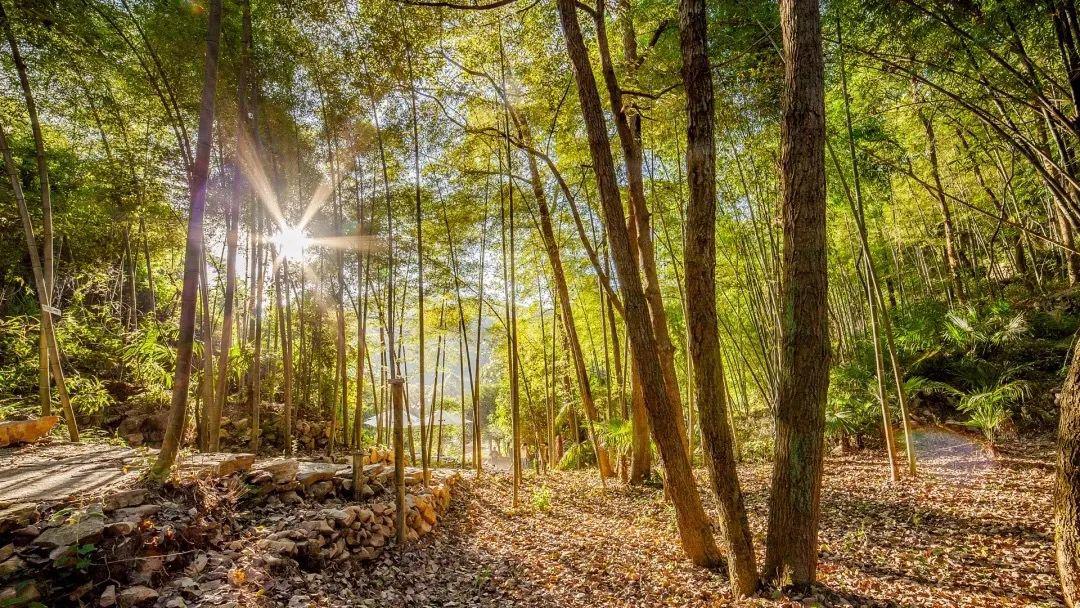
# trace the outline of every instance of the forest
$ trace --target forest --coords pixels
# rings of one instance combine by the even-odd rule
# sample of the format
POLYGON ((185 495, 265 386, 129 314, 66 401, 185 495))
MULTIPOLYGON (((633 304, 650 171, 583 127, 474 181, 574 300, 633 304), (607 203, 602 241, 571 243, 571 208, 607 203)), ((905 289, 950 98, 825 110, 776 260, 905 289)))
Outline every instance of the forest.
POLYGON ((1080 606, 1080 14, 1071 0, 0 0, 0 525, 0 606, 558 606, 1080 606))

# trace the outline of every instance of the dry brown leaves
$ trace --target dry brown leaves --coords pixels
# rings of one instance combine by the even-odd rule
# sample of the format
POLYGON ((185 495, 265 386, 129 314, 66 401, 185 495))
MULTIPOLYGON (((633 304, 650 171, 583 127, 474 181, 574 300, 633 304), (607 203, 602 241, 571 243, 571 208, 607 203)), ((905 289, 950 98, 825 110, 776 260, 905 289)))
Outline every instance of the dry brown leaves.
MULTIPOLYGON (((694 567, 680 554, 672 512, 659 489, 611 486, 603 491, 594 471, 527 477, 522 493, 522 506, 515 510, 510 506, 511 486, 506 476, 488 474, 460 486, 446 521, 420 543, 389 551, 373 562, 306 577, 306 589, 299 590, 316 605, 385 606, 511 606, 572 608, 606 606, 714 606, 731 604, 725 574, 694 567)), ((1051 502, 1053 473, 1045 458, 993 458, 967 438, 927 430, 919 435, 920 478, 890 484, 883 455, 867 453, 827 459, 824 480, 820 571, 821 587, 809 596, 790 597, 767 593, 740 604, 770 606, 1061 606, 1052 553, 1051 502)), ((740 469, 759 553, 762 547, 770 466, 756 463, 740 469)), ((715 520, 715 500, 705 498, 715 520)))

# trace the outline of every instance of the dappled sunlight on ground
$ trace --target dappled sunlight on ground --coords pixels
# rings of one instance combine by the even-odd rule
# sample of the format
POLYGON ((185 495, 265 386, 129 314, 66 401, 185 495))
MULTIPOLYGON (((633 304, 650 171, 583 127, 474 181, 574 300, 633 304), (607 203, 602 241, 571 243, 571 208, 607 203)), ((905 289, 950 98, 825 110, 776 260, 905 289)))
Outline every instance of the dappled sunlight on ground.
MULTIPOLYGON (((527 477, 520 509, 510 508, 510 482, 504 475, 487 475, 462 486, 444 523, 428 539, 365 565, 343 565, 340 573, 322 575, 325 580, 351 581, 346 592, 327 593, 326 583, 311 581, 311 597, 324 597, 330 606, 348 596, 348 606, 517 606, 566 608, 604 606, 713 606, 730 604, 725 574, 691 566, 679 551, 672 511, 657 488, 600 487, 595 470, 527 477)), ((821 573, 822 587, 801 602, 843 606, 1061 606, 1052 554, 1051 503, 1052 472, 1038 455, 1029 455, 1029 465, 1001 464, 968 438, 939 431, 921 431, 916 443, 920 460, 920 479, 889 483, 884 455, 870 452, 827 459, 824 476, 821 573)), ((769 464, 746 464, 740 468, 760 561, 765 525, 769 464)), ((745 605, 801 605, 794 600, 758 597, 745 605)), ((716 522, 716 502, 708 495, 705 502, 716 522)), ((705 471, 698 471, 702 489, 707 488, 705 471)))

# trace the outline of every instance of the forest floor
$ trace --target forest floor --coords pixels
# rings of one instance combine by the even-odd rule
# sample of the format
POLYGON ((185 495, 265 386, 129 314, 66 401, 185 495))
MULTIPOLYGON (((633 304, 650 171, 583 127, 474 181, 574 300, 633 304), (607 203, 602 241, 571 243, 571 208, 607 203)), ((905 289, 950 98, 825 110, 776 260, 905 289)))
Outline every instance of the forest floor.
MULTIPOLYGON (((369 563, 339 565, 340 570, 298 576, 280 583, 293 586, 293 605, 408 606, 514 606, 571 608, 601 606, 717 606, 731 603, 725 575, 689 565, 679 549, 672 511, 658 488, 601 487, 594 470, 527 476, 519 509, 510 508, 511 484, 505 474, 489 474, 458 487, 448 516, 430 536, 401 550, 391 550, 369 563)), ((1053 470, 1046 447, 1007 451, 994 458, 970 439, 944 431, 926 430, 919 433, 920 478, 890 484, 884 455, 871 452, 827 458, 825 466, 819 576, 822 586, 809 596, 791 598, 767 593, 742 605, 914 606, 1062 606, 1054 565, 1051 509, 1053 470)), ((770 467, 765 463, 741 466, 740 470, 760 559, 765 525, 770 467)), ((707 505, 716 520, 716 502, 707 496, 707 505)), ((702 491, 708 487, 703 471, 699 471, 702 491)))

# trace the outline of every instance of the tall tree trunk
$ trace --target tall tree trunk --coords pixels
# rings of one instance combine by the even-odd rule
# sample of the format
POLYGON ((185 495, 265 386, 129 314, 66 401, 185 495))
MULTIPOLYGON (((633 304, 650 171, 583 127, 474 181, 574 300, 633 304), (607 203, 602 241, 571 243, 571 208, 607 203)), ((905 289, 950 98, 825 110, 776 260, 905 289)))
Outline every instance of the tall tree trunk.
POLYGON ((1080 607, 1080 341, 1072 353, 1072 360, 1060 397, 1060 414, 1058 432, 1057 474, 1054 503, 1055 511, 1055 539, 1056 559, 1066 604, 1070 607, 1080 607))
POLYGON ((622 291, 628 338, 636 355, 634 364, 642 381, 643 393, 654 435, 664 461, 668 490, 675 509, 683 548, 692 561, 703 566, 715 565, 721 562, 692 474, 675 407, 668 395, 640 276, 633 260, 629 238, 623 219, 623 209, 597 86, 577 17, 575 0, 556 0, 569 57, 573 67, 582 114, 588 135, 589 147, 606 222, 606 228, 622 291))
MULTIPOLYGON (((557 242, 555 237, 551 215, 539 170, 534 155, 528 155, 528 161, 532 191, 537 204, 541 234, 555 283, 556 297, 567 337, 571 358, 574 364, 579 394, 583 409, 591 425, 598 420, 598 414, 593 397, 587 369, 579 337, 576 330, 572 304, 569 294, 566 276, 557 242)), ((613 473, 608 452, 602 445, 596 445, 595 447, 600 474, 604 477, 611 477, 613 473)), ((531 147, 531 133, 528 123, 520 116, 516 121, 523 140, 531 147)))
POLYGON ((781 183, 784 244, 781 272, 781 323, 780 380, 776 405, 776 442, 763 578, 774 583, 787 575, 797 587, 814 583, 816 573, 823 448, 824 414, 830 355, 827 309, 827 277, 825 171, 824 71, 819 6, 817 0, 781 0, 780 10, 785 62, 785 86, 781 139, 781 183))
POLYGON ((951 213, 940 174, 935 131, 932 119, 923 112, 919 111, 919 118, 923 125, 927 140, 927 146, 931 172, 935 187, 935 192, 942 216, 945 241, 945 256, 951 284, 956 298, 961 302, 965 300, 965 293, 961 271, 962 260, 958 240, 951 213))
POLYGON ((209 290, 207 262, 205 248, 202 252, 203 259, 200 263, 199 290, 199 302, 200 310, 199 321, 203 355, 202 360, 202 374, 198 388, 203 405, 201 412, 197 412, 196 424, 198 447, 205 450, 207 446, 206 417, 206 409, 213 406, 214 400, 213 351, 213 335, 211 306, 209 298, 209 290))
POLYGON ((212 453, 220 450, 220 421, 227 394, 229 354, 232 346, 232 337, 235 317, 236 263, 241 202, 247 192, 243 166, 243 150, 252 143, 251 139, 247 99, 247 76, 250 68, 249 55, 251 44, 250 0, 242 0, 242 38, 240 62, 237 78, 237 128, 234 156, 234 170, 231 196, 226 211, 226 269, 221 337, 220 341, 215 396, 212 404, 208 404, 208 448, 212 453))
MULTIPOLYGON (((250 451, 257 456, 260 444, 261 428, 262 384, 262 349, 263 317, 266 260, 265 256, 266 246, 260 241, 255 250, 257 266, 255 276, 255 305, 253 311, 255 329, 254 329, 251 385, 250 390, 251 418, 250 451)), ((265 230, 264 214, 259 212, 260 226, 259 235, 265 230)))
MULTIPOLYGON (((51 190, 43 137, 35 101, 25 65, 2 2, 0 2, 0 21, 9 44, 30 120, 35 149, 35 159, 38 172, 40 196, 42 212, 42 269, 47 302, 53 302, 52 294, 54 289, 54 251, 53 218, 51 202, 51 190)), ((39 397, 42 415, 49 415, 51 411, 49 372, 50 365, 48 341, 43 322, 39 340, 39 397)))
POLYGON ((707 47, 706 0, 681 0, 679 5, 682 66, 682 77, 687 99, 687 172, 690 196, 687 211, 685 249, 686 286, 690 356, 693 362, 695 394, 713 488, 720 504, 722 529, 727 543, 728 571, 734 593, 737 597, 752 594, 758 586, 753 543, 735 462, 733 429, 729 424, 727 397, 720 346, 716 302, 716 182, 714 128, 715 103, 707 47))
POLYGON ((198 285, 203 246, 203 220, 207 191, 207 181, 211 147, 223 0, 210 0, 203 88, 201 98, 195 162, 190 188, 190 211, 185 252, 177 353, 169 418, 161 449, 152 470, 153 476, 161 480, 169 474, 179 449, 186 423, 186 409, 190 379, 198 285))
POLYGON ((275 295, 278 312, 280 338, 282 346, 283 378, 283 424, 284 446, 285 453, 291 455, 293 451, 293 358, 289 296, 288 260, 282 259, 275 277, 275 295))
POLYGON ((417 104, 412 49, 411 45, 406 45, 406 54, 410 84, 410 100, 413 159, 414 196, 418 274, 417 279, 418 334, 419 348, 418 374, 420 435, 421 449, 421 466, 424 483, 427 484, 430 457, 427 438, 430 429, 425 426, 426 374, 426 350, 424 314, 425 310, 425 287, 424 283, 422 206, 419 149, 417 104))
POLYGON ((488 200, 485 192, 484 218, 481 227, 480 257, 478 279, 477 317, 476 326, 475 357, 473 368, 472 396, 473 418, 473 463, 475 470, 478 475, 482 472, 482 448, 481 444, 482 432, 480 413, 480 405, 481 377, 480 373, 481 335, 483 320, 483 312, 485 279, 484 268, 487 239, 488 209, 488 200))
MULTIPOLYGON (((637 260, 644 275, 644 295, 649 308, 651 325, 654 334, 666 389, 680 435, 689 453, 689 443, 682 414, 681 397, 674 360, 675 348, 671 338, 661 292, 649 213, 645 199, 640 114, 625 103, 610 56, 603 10, 604 4, 600 2, 596 13, 597 33, 603 77, 608 91, 610 106, 625 163, 629 204, 633 229, 631 234, 636 242, 637 260)), ((624 1, 623 12, 624 34, 624 48, 628 55, 626 59, 634 67, 638 61, 635 44, 626 39, 634 36, 629 3, 624 1)))
POLYGON ((68 430, 69 439, 74 442, 79 442, 79 434, 74 412, 68 394, 62 370, 58 345, 55 336, 52 317, 49 311, 51 304, 48 291, 45 286, 44 274, 38 252, 32 224, 21 186, 20 176, 11 154, 6 135, 0 124, 0 152, 3 156, 4 164, 21 219, 35 283, 35 289, 41 313, 42 332, 48 352, 47 360, 51 368, 53 378, 56 382, 57 389, 68 430))

